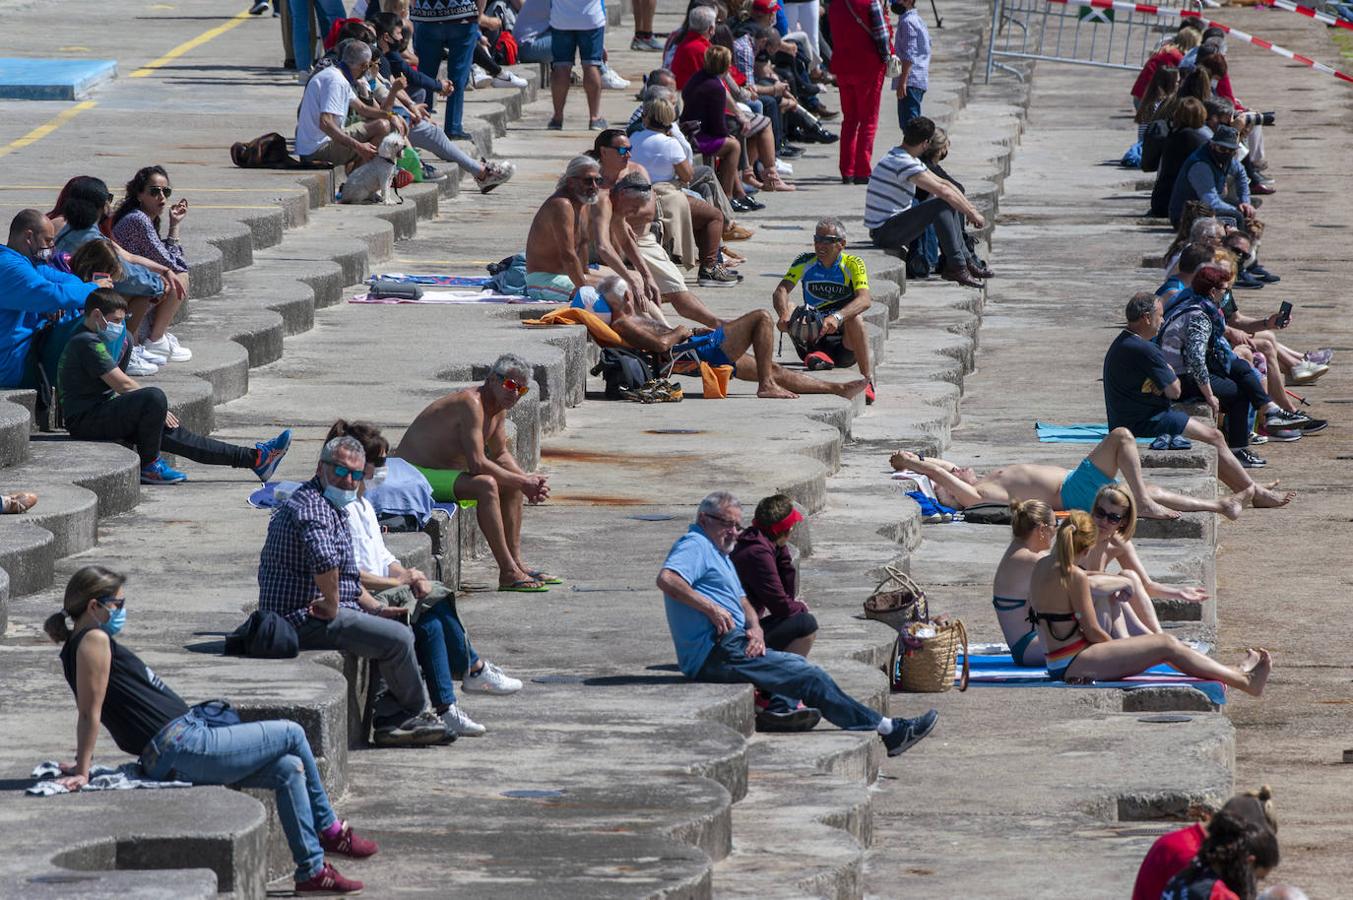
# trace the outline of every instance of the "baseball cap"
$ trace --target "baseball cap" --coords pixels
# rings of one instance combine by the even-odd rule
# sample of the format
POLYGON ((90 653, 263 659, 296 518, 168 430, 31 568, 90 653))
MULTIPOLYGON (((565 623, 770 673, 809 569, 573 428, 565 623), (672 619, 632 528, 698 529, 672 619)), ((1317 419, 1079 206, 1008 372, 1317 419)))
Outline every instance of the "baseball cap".
POLYGON ((753 5, 753 9, 756 13, 763 14, 772 14, 780 9, 780 4, 775 0, 754 0, 753 5))

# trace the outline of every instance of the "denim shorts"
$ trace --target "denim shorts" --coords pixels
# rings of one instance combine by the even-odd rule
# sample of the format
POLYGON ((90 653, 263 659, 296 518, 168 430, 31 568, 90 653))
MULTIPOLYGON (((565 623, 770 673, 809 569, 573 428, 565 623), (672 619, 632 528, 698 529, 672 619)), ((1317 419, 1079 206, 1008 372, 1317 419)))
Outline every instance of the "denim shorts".
POLYGON ((576 55, 583 65, 599 66, 603 65, 604 41, 604 26, 590 30, 551 30, 551 46, 554 65, 572 65, 576 55))

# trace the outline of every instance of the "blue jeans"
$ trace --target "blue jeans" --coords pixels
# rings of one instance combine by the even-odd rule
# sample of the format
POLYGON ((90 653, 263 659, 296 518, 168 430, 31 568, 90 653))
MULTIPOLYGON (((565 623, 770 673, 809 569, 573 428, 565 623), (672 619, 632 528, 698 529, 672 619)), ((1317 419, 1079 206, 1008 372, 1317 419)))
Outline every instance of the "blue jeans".
POLYGON ((447 60, 447 77, 454 85, 454 91, 446 100, 445 134, 454 136, 464 133, 462 120, 467 87, 475 48, 480 33, 477 20, 457 22, 415 22, 413 43, 415 52, 419 59, 419 70, 430 77, 437 77, 443 59, 447 60))
POLYGON ((414 628, 416 651, 432 703, 439 706, 455 704, 454 679, 457 674, 468 674, 479 659, 470 643, 465 629, 458 616, 453 598, 449 598, 424 611, 414 628))
POLYGON ((295 880, 301 882, 319 873, 325 861, 317 832, 329 828, 336 820, 307 739, 301 726, 289 720, 260 721, 219 728, 207 727, 192 711, 167 725, 142 755, 143 764, 153 780, 166 780, 171 772, 179 779, 197 784, 272 789, 275 794, 279 817, 296 865, 295 880))
POLYGON ((551 29, 546 29, 538 34, 528 39, 518 41, 518 51, 517 58, 519 63, 553 63, 553 41, 551 29))
POLYGON ((845 730, 863 731, 876 729, 883 716, 844 693, 824 670, 796 654, 767 649, 763 656, 754 658, 746 656, 747 636, 743 629, 735 629, 718 638, 695 680, 716 683, 749 683, 771 696, 771 702, 778 708, 793 709, 801 699, 809 707, 817 708, 828 721, 845 730))
POLYGON ((904 128, 910 120, 921 115, 922 101, 926 90, 908 86, 904 97, 899 97, 897 100, 899 127, 904 128))
POLYGON ((342 0, 287 0, 290 14, 292 51, 298 71, 308 71, 314 61, 313 51, 315 43, 326 36, 334 21, 347 17, 342 0), (312 23, 311 12, 312 7, 318 20, 319 35, 311 35, 310 28, 312 23))

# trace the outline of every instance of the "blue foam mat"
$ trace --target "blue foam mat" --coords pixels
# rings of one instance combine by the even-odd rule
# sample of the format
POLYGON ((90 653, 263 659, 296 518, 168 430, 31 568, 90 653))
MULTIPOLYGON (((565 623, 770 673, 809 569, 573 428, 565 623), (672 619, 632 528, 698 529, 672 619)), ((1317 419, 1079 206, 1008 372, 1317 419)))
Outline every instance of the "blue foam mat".
MULTIPOLYGON (((1172 686, 1192 687, 1204 693, 1213 704, 1222 705, 1226 702, 1226 687, 1219 682, 1194 679, 1165 664, 1154 666, 1139 675, 1129 679, 1113 681, 1098 681, 1086 684, 1072 684, 1051 678, 1045 668, 1016 666, 1010 654, 993 655, 973 655, 969 657, 970 685, 986 687, 1019 687, 1086 688, 1131 690, 1149 687, 1172 686)), ((960 654, 957 671, 961 672, 962 658, 960 654)))

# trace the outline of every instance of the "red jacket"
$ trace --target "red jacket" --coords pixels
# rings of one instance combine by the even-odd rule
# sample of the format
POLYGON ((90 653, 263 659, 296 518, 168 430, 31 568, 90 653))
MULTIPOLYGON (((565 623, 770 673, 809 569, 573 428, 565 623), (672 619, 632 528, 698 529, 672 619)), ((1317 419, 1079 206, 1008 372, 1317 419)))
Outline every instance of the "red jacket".
POLYGON ((1143 98, 1157 69, 1162 65, 1171 66, 1177 66, 1182 61, 1184 53, 1173 46, 1165 48, 1151 56, 1143 66, 1130 92, 1131 96, 1137 99, 1143 98))
POLYGON ((672 69, 678 90, 682 90, 691 77, 703 68, 705 52, 712 44, 703 34, 689 33, 676 50, 673 58, 672 69))
POLYGON ((831 31, 833 47, 830 69, 833 74, 851 80, 883 79, 892 43, 892 27, 886 11, 879 0, 833 0, 828 9, 828 19, 831 31))

